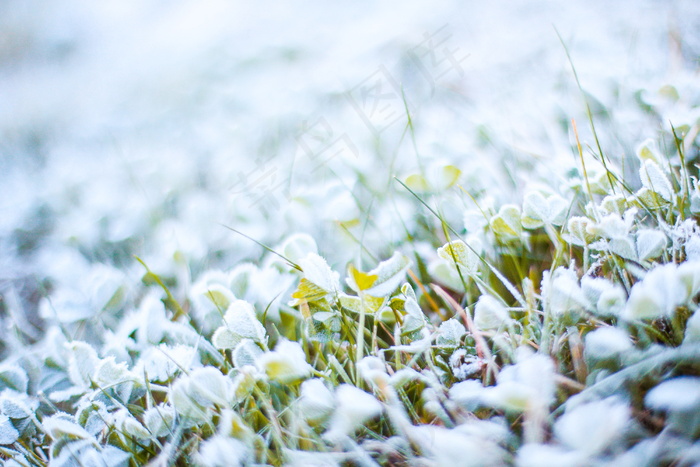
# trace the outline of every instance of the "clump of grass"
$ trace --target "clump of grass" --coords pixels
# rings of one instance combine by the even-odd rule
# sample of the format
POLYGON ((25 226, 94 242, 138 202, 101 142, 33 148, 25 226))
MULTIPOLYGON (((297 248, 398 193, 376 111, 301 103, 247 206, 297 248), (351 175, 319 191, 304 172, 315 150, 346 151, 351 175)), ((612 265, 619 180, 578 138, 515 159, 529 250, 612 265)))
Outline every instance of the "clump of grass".
MULTIPOLYGON (((695 219, 699 212, 697 123, 640 143, 635 150, 636 177, 631 178, 606 154, 594 128, 595 149, 585 149, 576 132, 572 141, 572 165, 539 175, 543 182, 497 202, 486 192, 472 192, 462 182, 464 168, 436 162, 411 175, 397 175, 393 198, 376 204, 409 203, 421 222, 404 224, 405 237, 384 254, 371 252, 360 236, 350 237, 360 244, 358 260, 339 268, 331 267, 313 237, 298 233, 266 251, 259 264, 235 264, 228 270, 206 270, 190 285, 185 277, 163 278, 147 266, 132 306, 124 305, 123 291, 102 298, 103 312, 113 317, 113 326, 82 329, 79 339, 70 323, 52 328, 43 341, 0 366, 0 453, 8 465, 421 465, 427 461, 442 465, 571 465, 699 462, 695 446, 700 435, 700 230, 695 219), (446 199, 461 201, 466 225, 453 225, 446 199)), ((367 228, 375 210, 362 206, 367 228)), ((352 235, 350 222, 340 227, 352 235)))

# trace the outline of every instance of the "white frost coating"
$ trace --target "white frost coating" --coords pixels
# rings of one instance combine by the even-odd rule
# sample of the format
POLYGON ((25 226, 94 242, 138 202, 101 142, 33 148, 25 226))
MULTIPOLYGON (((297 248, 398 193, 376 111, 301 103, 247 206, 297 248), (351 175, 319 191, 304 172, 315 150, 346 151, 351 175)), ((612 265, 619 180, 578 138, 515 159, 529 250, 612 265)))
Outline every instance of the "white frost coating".
POLYGON ((633 348, 629 335, 621 329, 614 327, 601 327, 587 334, 585 340, 585 356, 597 359, 605 359, 617 357, 622 353, 633 348))
POLYGON ((413 435, 412 439, 419 445, 426 456, 440 466, 456 466, 473 467, 489 465, 504 465, 507 452, 496 443, 487 439, 462 432, 458 429, 449 429, 437 426, 423 425, 410 429, 413 435))
POLYGON ((536 410, 545 410, 554 400, 555 391, 554 374, 554 365, 550 357, 538 354, 525 357, 514 365, 507 366, 499 373, 497 386, 486 389, 482 400, 487 403, 496 407, 515 412, 520 412, 531 409, 536 410))
POLYGON ((577 406, 560 417, 555 424, 554 431, 556 438, 563 444, 571 449, 580 451, 590 456, 600 454, 608 447, 616 443, 624 436, 630 417, 630 409, 627 403, 614 397, 600 401, 597 401, 577 406))
POLYGON ((695 343, 700 342, 700 313, 697 309, 693 314, 688 320, 686 324, 686 329, 685 334, 684 343, 695 343))
POLYGON ((671 379, 663 382, 648 392, 645 398, 645 405, 653 409, 676 412, 687 412, 700 409, 700 377, 683 376, 671 379))
POLYGON ((645 261, 659 257, 665 249, 667 244, 667 238, 665 234, 659 230, 643 229, 637 232, 636 247, 639 261, 645 261))
POLYGON ((584 294, 591 307, 591 311, 603 316, 617 316, 625 306, 627 299, 624 289, 620 286, 604 278, 593 278, 589 276, 584 276, 581 281, 581 287, 584 294))
POLYGON ((0 445, 9 445, 15 442, 19 437, 19 433, 14 427, 9 418, 5 415, 0 415, 0 445))
POLYGON ((447 243, 437 250, 438 256, 444 260, 449 265, 454 268, 456 263, 462 269, 462 273, 468 275, 472 275, 477 273, 481 261, 477 253, 480 253, 482 249, 481 241, 475 237, 468 237, 469 245, 461 240, 458 240, 447 243))
POLYGON ((563 466, 582 467, 589 465, 585 455, 575 451, 570 451, 558 446, 543 444, 524 444, 518 451, 515 465, 518 467, 546 467, 563 466))
POLYGON ((382 297, 388 295, 393 291, 404 281, 406 272, 411 265, 411 261, 404 255, 396 251, 392 257, 379 263, 377 267, 367 273, 369 275, 376 275, 377 277, 375 281, 371 287, 365 291, 369 295, 378 297, 382 297))
POLYGON ((303 382, 301 385, 301 397, 299 401, 299 406, 302 414, 307 420, 314 421, 319 421, 329 416, 333 410, 335 403, 334 396, 321 379, 315 378, 303 382))
POLYGON ((643 186, 649 190, 657 193, 660 197, 669 202, 672 201, 674 191, 670 182, 658 164, 651 160, 646 160, 640 169, 639 173, 643 186))
POLYGON ((339 278, 339 274, 331 270, 325 259, 315 253, 308 253, 305 257, 300 260, 299 264, 303 271, 305 278, 330 294, 336 294, 340 291, 339 278))
POLYGON ((636 283, 632 288, 628 302, 623 314, 628 319, 653 319, 663 316, 670 316, 677 307, 686 303, 695 296, 700 288, 700 262, 687 262, 678 266, 672 263, 658 266, 648 272, 642 281, 636 283))
POLYGON ((301 346, 298 342, 282 339, 277 344, 274 351, 266 352, 260 355, 257 359, 257 364, 261 371, 265 372, 269 378, 280 382, 284 384, 293 382, 306 378, 311 375, 313 368, 307 363, 305 354, 301 346))
POLYGON ((220 435, 216 435, 203 442, 195 456, 197 466, 216 467, 241 466, 246 465, 250 454, 250 448, 238 439, 220 435))
POLYGON ((584 294, 578 282, 578 278, 573 270, 563 267, 559 267, 552 273, 544 271, 542 281, 542 295, 546 310, 555 315, 559 315, 564 313, 580 311, 588 307, 589 303, 584 294))
POLYGON ((267 335, 265 329, 256 316, 255 310, 252 305, 242 300, 235 300, 229 307, 224 316, 224 320, 225 324, 217 329, 212 337, 212 342, 215 347, 219 349, 234 349, 243 339, 249 339, 253 341, 265 344, 267 341, 267 335))
POLYGON ((347 436, 350 436, 366 422, 382 413, 382 404, 373 396, 349 384, 343 384, 338 386, 335 392, 337 407, 331 418, 329 429, 324 433, 323 437, 331 442, 338 442, 347 436))
POLYGON ((482 295, 476 303, 474 313, 474 323, 476 327, 482 330, 491 330, 498 329, 509 322, 510 318, 507 310, 503 304, 497 299, 489 295, 482 295))
POLYGON ((521 220, 522 226, 528 229, 535 229, 547 225, 552 225, 559 226, 564 223, 569 206, 569 202, 557 194, 553 194, 546 198, 542 193, 535 191, 525 195, 521 220))
POLYGON ((318 253, 318 248, 315 239, 306 233, 297 233, 291 235, 284 240, 280 247, 281 253, 284 257, 294 263, 298 263, 307 255, 311 253, 316 254, 318 253))

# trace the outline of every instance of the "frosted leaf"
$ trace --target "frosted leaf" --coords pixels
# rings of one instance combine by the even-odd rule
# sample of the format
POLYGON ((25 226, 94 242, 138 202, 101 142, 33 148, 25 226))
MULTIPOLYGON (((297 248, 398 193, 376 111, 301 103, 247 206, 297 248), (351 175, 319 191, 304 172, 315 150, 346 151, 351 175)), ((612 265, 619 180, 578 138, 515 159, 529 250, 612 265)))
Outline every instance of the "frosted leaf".
POLYGON ((700 286, 700 264, 693 262, 687 262, 677 266, 673 263, 657 266, 648 272, 642 281, 636 283, 632 288, 629 299, 623 315, 629 319, 654 319, 661 316, 670 316, 677 307, 686 303, 696 295, 700 286))
POLYGON ((203 406, 208 407, 215 405, 222 407, 228 406, 231 396, 232 384, 232 380, 226 376, 222 374, 218 368, 209 366, 193 370, 188 377, 189 381, 189 394, 197 403, 203 406))
POLYGON ((99 359, 95 350, 90 344, 79 341, 65 343, 68 355, 68 374, 69 378, 74 385, 84 388, 89 388, 91 384, 91 379, 99 362, 99 359))
POLYGON ((622 353, 633 348, 629 335, 621 329, 614 327, 601 327, 587 334, 585 340, 585 353, 587 357, 598 359, 605 359, 617 357, 622 353))
POLYGON ((523 358, 514 365, 507 366, 499 373, 497 385, 485 391, 485 400, 495 407, 499 407, 509 411, 520 412, 529 408, 538 407, 547 408, 554 400, 555 391, 554 374, 554 366, 552 360, 544 355, 536 354, 523 358))
POLYGON ((47 434, 52 438, 56 440, 62 437, 66 437, 70 439, 93 439, 91 435, 83 428, 74 422, 65 414, 60 413, 46 418, 42 421, 42 425, 47 434))
POLYGON ((33 415, 39 406, 38 400, 31 398, 23 393, 19 393, 9 390, 4 390, 0 398, 0 410, 3 414, 8 416, 13 419, 23 419, 33 415))
POLYGON ((110 445, 102 447, 102 451, 99 456, 99 462, 94 464, 98 466, 113 467, 127 467, 132 456, 128 453, 110 445))
POLYGON ((675 412, 686 412, 697 411, 700 407, 700 377, 685 376, 681 376, 663 382, 649 391, 645 397, 645 405, 654 409, 675 412))
POLYGON ((568 202, 560 196, 555 194, 545 198, 540 192, 531 192, 525 195, 521 220, 522 226, 528 229, 535 229, 547 225, 562 225, 565 220, 568 207, 568 202))
POLYGON ((258 380, 263 379, 265 375, 260 373, 257 367, 245 366, 240 368, 238 373, 233 380, 233 388, 235 400, 240 403, 251 394, 258 380))
POLYGON ((657 194, 666 201, 671 202, 673 199, 674 190, 670 182, 658 164, 651 160, 645 160, 639 172, 643 187, 657 194))
POLYGON ((132 381, 135 379, 124 362, 116 363, 114 357, 110 356, 100 361, 98 364, 93 377, 93 380, 99 387, 104 388, 120 383, 128 381, 132 381))
POLYGON ((401 330, 404 335, 416 332, 424 328, 427 322, 425 316, 419 306, 415 298, 407 298, 404 303, 404 309, 406 313, 401 330))
POLYGON ((456 402, 469 411, 473 411, 477 409, 481 402, 486 390, 479 380, 468 380, 454 384, 449 391, 449 398, 456 402))
POLYGON ((651 190, 645 187, 643 187, 634 193, 634 198, 630 201, 638 204, 642 207, 653 210, 663 208, 669 205, 669 202, 664 199, 663 197, 651 190))
POLYGON ((696 343, 700 342, 700 313, 697 309, 693 314, 688 320, 686 324, 684 343, 696 343))
POLYGON ((335 389, 337 407, 331 417, 329 429, 324 433, 323 437, 331 442, 337 442, 341 440, 346 436, 350 436, 365 423, 371 419, 379 415, 382 411, 382 405, 375 397, 349 384, 342 384, 335 389))
POLYGON ((700 236, 696 234, 688 238, 684 244, 684 248, 686 255, 688 261, 700 261, 700 236))
POLYGON ((542 294, 543 300, 549 312, 558 315, 566 313, 579 311, 588 307, 588 302, 579 285, 575 272, 569 269, 562 267, 558 267, 551 275, 548 270, 543 274, 542 285, 542 294))
POLYGON ((474 313, 474 323, 478 329, 485 330, 491 330, 498 329, 505 324, 507 324, 510 319, 508 311, 499 300, 489 295, 482 295, 476 303, 474 313))
POLYGON ((333 394, 326 386, 321 379, 315 378, 305 381, 301 385, 301 397, 299 401, 299 405, 302 415, 308 420, 314 422, 320 421, 328 417, 332 413, 335 403, 333 394))
POLYGON ((659 291, 652 288, 648 285, 645 287, 643 282, 633 285, 628 302, 624 310, 624 316, 628 319, 634 319, 638 320, 649 319, 656 319, 664 314, 666 308, 664 302, 664 298, 659 291))
POLYGON ((28 385, 29 380, 26 371, 20 367, 15 365, 3 365, 0 369, 0 388, 5 387, 21 393, 27 393, 28 385))
POLYGON ((627 199, 621 194, 616 194, 614 195, 605 196, 601 202, 599 207, 600 213, 606 216, 610 214, 614 214, 621 215, 627 210, 628 206, 627 199))
POLYGON ((518 451, 515 465, 518 467, 543 467, 566 466, 575 466, 580 467, 590 465, 590 462, 583 453, 567 450, 559 446, 533 443, 534 444, 524 444, 518 451))
POLYGON ((136 339, 139 344, 152 344, 157 345, 162 341, 166 331, 166 325, 169 321, 166 316, 166 312, 164 304, 160 299, 160 294, 155 292, 146 295, 139 305, 138 315, 133 317, 138 323, 136 334, 136 339))
POLYGON ((404 280, 406 272, 410 266, 411 262, 408 257, 396 251, 392 257, 379 263, 377 267, 367 273, 370 276, 376 276, 375 280, 372 284, 370 288, 365 290, 366 294, 377 297, 382 297, 386 296, 395 290, 404 280))
POLYGON ((63 390, 59 390, 51 392, 49 396, 49 400, 56 402, 64 402, 70 400, 71 398, 85 394, 86 388, 73 386, 63 390))
POLYGON ((678 266, 677 271, 677 276, 683 286, 683 293, 679 296, 681 297, 680 301, 681 303, 693 298, 695 296, 700 292, 700 262, 696 261, 688 261, 678 266))
POLYGON ((667 244, 667 238, 665 234, 658 230, 643 229, 638 232, 637 237, 637 253, 639 261, 645 261, 657 258, 664 252, 667 244))
POLYGON ((412 438, 420 447, 425 456, 439 466, 457 466, 472 467, 506 465, 510 455, 495 442, 479 436, 471 436, 457 428, 453 429, 438 426, 423 425, 411 428, 412 438))
POLYGON ((154 436, 158 438, 170 435, 173 427, 175 417, 175 413, 172 406, 162 403, 154 407, 147 409, 143 417, 145 426, 154 436))
POLYGON ((580 405, 568 411, 555 422, 554 431, 556 438, 569 448, 583 452, 590 456, 601 454, 610 446, 618 442, 624 436, 630 417, 630 409, 627 404, 617 398, 610 398, 603 400, 580 405))
POLYGON ((50 464, 53 467, 128 467, 131 458, 131 454, 109 445, 100 448, 95 443, 88 440, 75 441, 65 445, 61 445, 56 448, 61 450, 56 456, 55 452, 51 459, 50 464))
POLYGON ((274 351, 265 353, 258 357, 257 364, 261 371, 265 372, 269 378, 284 384, 292 383, 308 377, 312 372, 313 368, 307 363, 305 354, 300 344, 296 342, 283 339, 278 342, 274 351))
POLYGON ((318 250, 316 242, 310 235, 303 233, 298 233, 290 236, 284 241, 280 247, 281 254, 292 262, 297 263, 303 258, 307 256, 310 253, 317 254, 318 250))
POLYGON ((254 264, 248 263, 243 263, 236 266, 229 274, 229 285, 231 290, 236 297, 241 298, 246 297, 248 293, 258 269, 254 264))
POLYGON ((237 439, 220 435, 216 435, 201 443, 199 450, 195 455, 195 460, 198 465, 210 467, 231 467, 249 465, 250 449, 247 445, 237 439))
POLYGON ((230 330, 227 326, 222 326, 216 330, 213 335, 211 341, 215 348, 223 350, 227 350, 235 348, 241 341, 242 339, 239 335, 230 330))
POLYGON ((108 412, 104 403, 97 400, 91 400, 83 398, 81 399, 75 415, 75 421, 88 431, 91 435, 96 436, 112 422, 112 415, 108 412))
POLYGON ((340 289, 339 280, 339 274, 331 270, 326 261, 320 255, 313 253, 308 253, 305 257, 300 260, 299 264, 303 271, 305 278, 309 281, 322 289, 327 293, 333 295, 337 294, 340 289))
POLYGON ((113 423, 116 430, 117 436, 121 439, 122 443, 127 444, 133 439, 141 441, 149 439, 152 437, 151 433, 125 409, 120 409, 114 413, 114 419, 113 423))
POLYGON ((229 306, 236 298, 230 288, 226 285, 227 277, 223 272, 217 271, 209 271, 204 277, 194 284, 190 293, 190 298, 192 302, 194 314, 197 319, 197 322, 205 328, 205 332, 211 332, 211 329, 220 323, 221 317, 229 306))
POLYGON ((602 295, 616 287, 612 282, 605 278, 599 277, 584 276, 581 280, 581 289, 588 303, 596 305, 602 295))
POLYGON ((636 154, 642 164, 646 163, 647 161, 651 161, 661 166, 663 159, 657 150, 655 142, 650 138, 640 143, 636 150, 636 154))
POLYGON ((457 264, 465 274, 470 275, 477 274, 480 263, 480 259, 477 253, 481 249, 481 245, 477 238, 471 239, 469 246, 461 240, 452 241, 437 249, 437 255, 451 265, 457 264))
POLYGON ((497 215, 491 218, 490 222, 490 227, 496 235, 505 237, 506 238, 519 238, 522 232, 521 214, 518 206, 509 204, 501 206, 497 215))
POLYGON ((438 331, 436 342, 436 345, 446 347, 457 347, 460 343, 461 339, 467 332, 464 326, 455 318, 451 318, 440 325, 438 331))
POLYGON ((616 284, 614 287, 604 290, 601 294, 596 303, 597 313, 602 316, 619 316, 624 309, 627 301, 627 298, 623 288, 616 284))
POLYGON ((586 217, 576 216, 570 218, 567 223, 568 234, 563 234, 563 238, 571 244, 583 247, 589 244, 595 238, 589 231, 589 227, 593 225, 593 221, 586 217))
POLYGON ((235 348, 232 354, 232 360, 235 367, 239 369, 247 365, 255 365, 256 360, 263 352, 255 342, 249 339, 243 339, 235 348))
POLYGON ((257 342, 264 343, 268 340, 265 329, 256 316, 255 310, 252 305, 245 301, 241 300, 235 300, 228 308, 224 317, 226 325, 230 331, 237 335, 242 339, 246 338, 257 342))
POLYGON ((627 221, 617 214, 611 214, 604 217, 596 224, 589 227, 589 230, 593 233, 610 239, 621 238, 627 238, 630 228, 631 227, 627 221))
POLYGON ((630 237, 626 237, 624 238, 614 238, 608 241, 607 248, 602 249, 605 251, 609 251, 623 258, 638 262, 637 249, 634 240, 630 237))
POLYGON ((150 381, 166 382, 178 372, 182 370, 188 371, 197 361, 196 357, 197 353, 195 349, 191 347, 182 345, 178 345, 171 347, 166 344, 161 344, 157 347, 148 347, 142 354, 133 371, 133 373, 136 377, 140 377, 146 374, 150 381))
POLYGON ((169 402, 173 405, 179 416, 190 420, 203 422, 209 420, 205 408, 195 402, 189 393, 189 381, 186 376, 182 376, 171 385, 169 392, 169 402))
POLYGON ((0 445, 7 445, 12 444, 19 439, 19 433, 10 420, 6 415, 0 415, 0 445))

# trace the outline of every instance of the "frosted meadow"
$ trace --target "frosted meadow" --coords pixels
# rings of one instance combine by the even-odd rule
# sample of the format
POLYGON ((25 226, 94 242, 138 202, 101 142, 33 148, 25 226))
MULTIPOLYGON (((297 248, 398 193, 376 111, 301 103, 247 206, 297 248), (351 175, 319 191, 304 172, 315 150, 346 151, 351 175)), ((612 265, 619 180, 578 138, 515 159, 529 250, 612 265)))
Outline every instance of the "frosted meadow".
POLYGON ((690 1, 501 1, 485 5, 447 1, 328 4, 314 1, 258 6, 220 1, 43 2, 11 0, 0 4, 0 456, 7 466, 265 465, 518 466, 688 466, 700 463, 700 172, 698 167, 700 120, 700 5, 690 1))

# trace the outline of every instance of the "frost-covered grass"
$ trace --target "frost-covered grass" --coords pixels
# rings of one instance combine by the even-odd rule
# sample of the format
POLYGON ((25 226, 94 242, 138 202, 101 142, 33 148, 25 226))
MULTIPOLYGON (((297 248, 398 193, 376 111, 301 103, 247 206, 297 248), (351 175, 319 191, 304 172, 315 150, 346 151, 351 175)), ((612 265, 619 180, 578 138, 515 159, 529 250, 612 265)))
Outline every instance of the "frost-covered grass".
MULTIPOLYGON (((145 136, 130 134, 128 155, 90 161, 59 146, 43 174, 45 178, 7 238, 0 236, 0 246, 13 248, 12 264, 25 264, 28 272, 2 284, 3 361, 0 367, 0 456, 6 465, 99 466, 156 465, 559 465, 693 465, 700 462, 700 155, 700 85, 696 61, 684 61, 663 80, 609 81, 594 93, 570 71, 566 46, 558 46, 564 83, 546 95, 547 128, 523 121, 518 134, 480 121, 481 111, 460 100, 458 75, 420 99, 408 85, 401 120, 380 136, 370 133, 351 107, 341 105, 332 91, 323 97, 328 124, 342 123, 359 151, 323 161, 301 156, 268 160, 277 175, 285 173, 291 194, 250 202, 261 186, 245 185, 251 176, 218 152, 179 159, 197 149, 172 147, 161 158, 149 154, 163 149, 145 136), (572 98, 574 118, 560 112, 572 98)), ((299 133, 295 124, 276 121, 277 129, 257 135, 241 130, 208 129, 217 145, 260 157, 266 152, 287 154, 299 133)))

